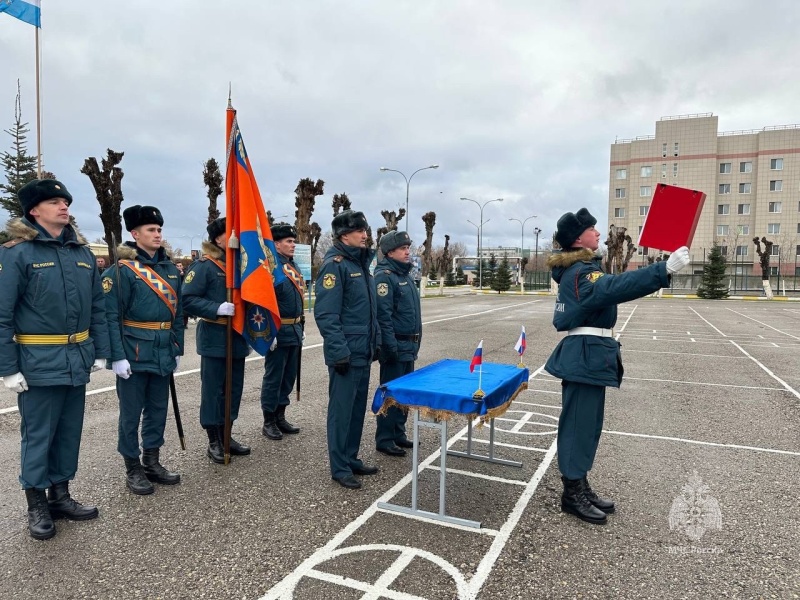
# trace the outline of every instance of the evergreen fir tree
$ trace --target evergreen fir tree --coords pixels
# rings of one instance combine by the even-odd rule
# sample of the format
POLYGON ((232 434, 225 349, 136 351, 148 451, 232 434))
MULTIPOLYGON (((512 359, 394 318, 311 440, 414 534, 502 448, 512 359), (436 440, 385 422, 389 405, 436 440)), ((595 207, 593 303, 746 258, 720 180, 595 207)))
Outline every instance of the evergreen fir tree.
POLYGON ((4 131, 12 137, 12 152, 5 151, 0 156, 0 161, 5 172, 6 183, 0 183, 0 204, 13 218, 22 216, 23 212, 17 196, 17 191, 25 184, 37 177, 37 156, 29 156, 27 152, 27 133, 29 133, 28 123, 23 123, 21 116, 21 96, 18 83, 18 91, 15 104, 15 118, 14 125, 9 129, 4 131))
POLYGON ((461 285, 465 283, 466 281, 465 275, 462 267, 459 265, 456 270, 455 281, 456 285, 461 285))
POLYGON ((498 262, 496 256, 492 253, 489 258, 488 263, 484 260, 483 271, 483 285, 492 288, 494 279, 498 266, 498 262))
POLYGON ((453 271, 448 271, 445 278, 445 286, 450 287, 455 286, 456 282, 455 281, 455 272, 453 271))
POLYGON ((510 267, 507 256, 505 255, 493 275, 491 288, 499 293, 510 289, 512 281, 512 276, 510 267))
POLYGON ((721 252, 720 247, 715 244, 710 253, 708 263, 704 265, 702 278, 696 294, 701 298, 708 299, 720 299, 728 297, 726 270, 726 261, 725 257, 721 252))

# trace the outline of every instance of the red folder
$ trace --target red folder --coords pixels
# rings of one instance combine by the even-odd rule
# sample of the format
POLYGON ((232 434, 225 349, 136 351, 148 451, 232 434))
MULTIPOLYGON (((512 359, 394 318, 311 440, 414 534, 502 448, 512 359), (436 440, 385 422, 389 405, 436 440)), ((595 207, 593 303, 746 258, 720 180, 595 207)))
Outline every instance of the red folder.
POLYGON ((685 245, 690 248, 706 197, 704 192, 662 184, 658 184, 654 193, 651 204, 640 234, 638 243, 639 247, 647 247, 672 252, 685 245))

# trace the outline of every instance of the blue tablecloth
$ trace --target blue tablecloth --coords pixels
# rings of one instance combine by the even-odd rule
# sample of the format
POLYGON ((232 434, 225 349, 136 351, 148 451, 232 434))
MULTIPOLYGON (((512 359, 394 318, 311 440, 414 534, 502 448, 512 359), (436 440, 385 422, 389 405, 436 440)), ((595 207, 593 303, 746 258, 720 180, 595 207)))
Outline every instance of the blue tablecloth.
POLYGON ((452 414, 477 415, 488 418, 493 418, 503 413, 517 394, 527 388, 529 373, 528 369, 505 364, 483 363, 482 370, 481 388, 486 395, 480 400, 474 400, 473 395, 478 388, 478 368, 471 374, 469 369, 470 361, 449 359, 444 359, 382 385, 375 392, 372 407, 373 413, 379 413, 384 406, 396 405, 403 409, 419 409, 426 416, 440 419, 447 418, 452 414))

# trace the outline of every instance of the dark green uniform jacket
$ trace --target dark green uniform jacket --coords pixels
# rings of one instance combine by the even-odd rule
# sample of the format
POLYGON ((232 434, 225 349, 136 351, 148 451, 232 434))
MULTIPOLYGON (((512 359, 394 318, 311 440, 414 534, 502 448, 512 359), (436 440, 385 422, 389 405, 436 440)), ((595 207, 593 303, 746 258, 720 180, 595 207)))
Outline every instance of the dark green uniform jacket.
POLYGON ((380 333, 377 322, 376 289, 369 267, 375 253, 371 250, 357 247, 351 247, 337 241, 326 253, 315 284, 316 296, 314 310, 315 320, 323 339, 323 351, 326 365, 333 366, 337 361, 349 357, 351 366, 369 366, 380 342, 380 333))
MULTIPOLYGON (((552 277, 560 285, 555 304, 553 323, 557 331, 564 332, 582 326, 610 329, 614 327, 617 319, 617 304, 640 298, 670 284, 665 261, 655 263, 645 268, 616 275, 607 274, 601 269, 601 258, 588 249, 561 251, 552 255, 547 264, 552 270, 552 277)), ((605 386, 620 387, 623 373, 619 342, 612 337, 603 337, 592 335, 572 335, 562 339, 547 361, 544 369, 554 376, 568 381, 605 386)))
POLYGON ((375 271, 378 317, 382 341, 381 360, 396 352, 398 361, 416 361, 420 345, 422 328, 421 313, 419 293, 410 272, 412 264, 398 261, 385 256, 377 265, 375 271), (416 340, 408 339, 416 334, 416 340), (402 339, 396 339, 396 334, 402 339))
POLYGON ((167 282, 177 295, 177 305, 174 317, 168 306, 145 281, 128 267, 113 265, 103 275, 103 287, 105 294, 113 361, 128 359, 132 372, 145 372, 166 375, 173 372, 176 367, 175 356, 184 354, 184 333, 183 314, 180 298, 181 291, 179 271, 161 247, 152 259, 132 242, 127 242, 118 247, 118 260, 138 260, 142 266, 149 268, 167 282), (123 320, 156 323, 170 323, 170 329, 148 329, 120 324, 123 320))
MULTIPOLYGON (((286 277, 275 289, 279 312, 282 319, 295 319, 304 316, 303 296, 292 280, 292 274, 288 272, 290 266, 301 278, 300 270, 294 262, 279 253, 275 253, 278 259, 286 277)), ((282 324, 277 334, 278 346, 298 346, 302 344, 303 327, 301 323, 295 324, 282 324)))
POLYGON ((14 240, 0 247, 0 376, 11 375, 21 371, 30 386, 83 385, 89 383, 89 374, 95 358, 109 358, 110 351, 102 289, 94 258, 82 236, 71 226, 66 226, 60 238, 56 240, 26 219, 16 219, 6 228, 14 240), (89 330, 89 339, 79 343, 55 345, 22 345, 12 341, 15 334, 59 335, 80 333, 89 330))
MULTIPOLYGON (((227 293, 225 272, 205 256, 210 256, 225 266, 225 255, 222 249, 210 242, 204 241, 202 245, 203 258, 193 263, 184 277, 182 288, 184 310, 188 315, 199 317, 196 334, 196 346, 198 355, 221 358, 226 357, 226 337, 227 325, 209 321, 223 321, 217 314, 218 307, 226 301, 227 293)), ((248 356, 250 349, 244 338, 234 330, 233 335, 233 358, 240 359, 248 356)))

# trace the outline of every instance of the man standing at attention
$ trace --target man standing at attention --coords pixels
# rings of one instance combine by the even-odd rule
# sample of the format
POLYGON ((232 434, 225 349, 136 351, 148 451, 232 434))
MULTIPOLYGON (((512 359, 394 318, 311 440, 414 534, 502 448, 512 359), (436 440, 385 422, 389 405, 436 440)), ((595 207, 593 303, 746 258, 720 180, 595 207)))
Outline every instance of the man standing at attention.
POLYGON ((110 351, 102 289, 94 258, 85 240, 70 223, 69 208, 73 200, 65 186, 56 179, 30 181, 17 192, 24 216, 9 223, 8 232, 15 238, 0 247, 0 375, 6 388, 17 393, 21 425, 21 472, 19 478, 27 499, 29 534, 37 540, 47 540, 57 533, 52 519, 62 517, 74 520, 88 520, 98 517, 98 508, 78 503, 71 496, 67 485, 76 475, 85 408, 85 389, 92 372, 103 368, 110 351))
POLYGON ((645 296, 669 285, 671 276, 690 263, 687 247, 680 247, 665 261, 655 263, 645 268, 616 275, 605 273, 601 267, 601 258, 596 253, 601 235, 594 227, 597 221, 584 207, 575 213, 568 212, 558 220, 555 238, 562 249, 547 260, 553 278, 559 285, 553 321, 557 331, 567 333, 554 350, 544 367, 547 372, 562 379, 562 404, 557 437, 557 455, 564 488, 561 501, 561 509, 589 523, 605 524, 607 515, 616 512, 614 503, 597 495, 590 486, 587 476, 593 465, 604 421, 605 387, 620 387, 623 372, 619 342, 614 338, 613 328, 617 319, 617 304, 645 296))
MULTIPOLYGON (((410 254, 411 240, 407 232, 391 231, 381 237, 379 245, 384 256, 374 269, 377 294, 378 321, 381 333, 380 370, 380 383, 383 384, 414 371, 414 364, 420 347, 422 327, 420 297, 413 279, 409 274, 412 266, 410 254)), ((390 456, 404 456, 407 448, 413 447, 413 443, 407 439, 405 428, 407 414, 396 406, 390 406, 385 415, 378 414, 376 432, 376 450, 390 456)))
POLYGON ((348 489, 358 489, 363 484, 353 475, 371 475, 379 472, 377 467, 365 465, 358 457, 366 409, 371 364, 377 357, 380 334, 376 317, 376 295, 374 281, 369 268, 375 252, 366 248, 368 223, 363 213, 347 210, 334 217, 332 224, 334 244, 326 253, 316 281, 315 321, 323 338, 323 352, 329 375, 329 398, 327 420, 328 450, 332 479, 348 489))

